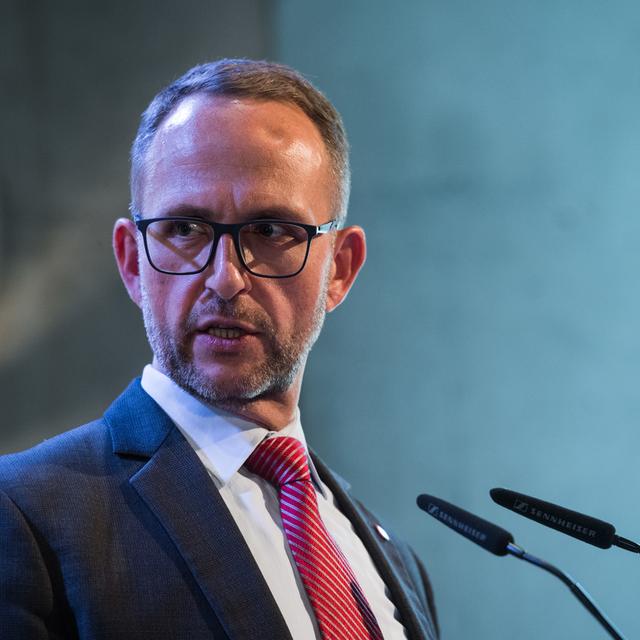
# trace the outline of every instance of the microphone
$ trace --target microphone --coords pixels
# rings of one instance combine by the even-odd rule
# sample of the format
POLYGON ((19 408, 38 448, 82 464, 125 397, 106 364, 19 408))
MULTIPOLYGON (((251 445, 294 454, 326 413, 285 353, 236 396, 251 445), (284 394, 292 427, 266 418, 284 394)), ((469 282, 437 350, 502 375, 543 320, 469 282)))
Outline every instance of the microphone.
POLYGON ((509 543, 514 543, 513 536, 505 530, 464 510, 433 496, 424 494, 418 496, 417 501, 418 506, 427 513, 440 521, 447 526, 488 551, 499 556, 507 555, 509 543))
POLYGON ((587 592, 565 572, 539 558, 528 553, 514 542, 513 536, 505 530, 448 502, 427 494, 417 496, 417 504, 421 509, 447 526, 495 555, 503 556, 508 554, 534 565, 550 573, 560 579, 571 591, 581 603, 598 621, 614 640, 624 640, 624 638, 587 592))
POLYGON ((491 498, 498 504, 534 521, 587 543, 606 550, 612 546, 617 546, 631 552, 640 553, 640 545, 632 541, 617 535, 615 528, 612 524, 606 522, 527 495, 501 488, 495 488, 490 491, 491 498))

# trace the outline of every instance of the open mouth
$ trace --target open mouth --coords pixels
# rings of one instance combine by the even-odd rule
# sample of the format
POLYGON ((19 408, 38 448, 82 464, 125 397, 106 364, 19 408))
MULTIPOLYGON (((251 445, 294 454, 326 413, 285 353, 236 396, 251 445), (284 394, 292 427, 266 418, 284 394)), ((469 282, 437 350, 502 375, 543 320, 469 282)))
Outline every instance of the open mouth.
POLYGON ((206 334, 221 338, 228 339, 235 339, 247 334, 243 329, 231 327, 209 327, 205 332, 206 334))

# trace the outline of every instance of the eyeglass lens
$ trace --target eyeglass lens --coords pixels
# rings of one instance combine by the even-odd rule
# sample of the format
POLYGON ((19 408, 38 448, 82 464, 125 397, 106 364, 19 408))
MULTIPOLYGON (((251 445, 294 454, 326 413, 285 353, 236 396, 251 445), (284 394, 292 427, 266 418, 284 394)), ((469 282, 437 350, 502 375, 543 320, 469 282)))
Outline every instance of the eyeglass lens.
MULTIPOLYGON (((243 226, 239 233, 239 242, 243 260, 247 268, 256 275, 275 276, 284 276, 296 273, 302 268, 305 260, 309 239, 306 229, 294 224, 256 221, 243 226)), ((198 271, 204 268, 209 257, 214 239, 214 229, 209 225, 190 220, 157 220, 147 226, 147 244, 150 260, 154 266, 162 271, 178 274, 198 271)))

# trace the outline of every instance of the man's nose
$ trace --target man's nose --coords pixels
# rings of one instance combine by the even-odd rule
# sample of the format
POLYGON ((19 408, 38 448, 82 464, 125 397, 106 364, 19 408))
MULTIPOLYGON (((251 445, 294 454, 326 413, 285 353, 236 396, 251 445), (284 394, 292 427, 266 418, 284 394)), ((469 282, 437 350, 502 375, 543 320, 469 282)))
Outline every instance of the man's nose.
POLYGON ((206 271, 208 275, 204 285, 225 300, 230 300, 241 292, 249 290, 250 286, 249 272, 242 265, 236 251, 232 237, 228 234, 222 234, 218 240, 214 255, 206 271))

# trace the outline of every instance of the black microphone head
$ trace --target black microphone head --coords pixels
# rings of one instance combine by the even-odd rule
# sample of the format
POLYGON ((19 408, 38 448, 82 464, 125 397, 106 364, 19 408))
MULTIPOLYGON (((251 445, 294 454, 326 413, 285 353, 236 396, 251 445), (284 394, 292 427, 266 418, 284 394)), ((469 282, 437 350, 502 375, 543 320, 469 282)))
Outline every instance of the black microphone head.
POLYGON ((514 541, 512 535, 503 529, 447 502, 430 495, 422 494, 417 497, 417 505, 427 513, 458 533, 496 555, 503 556, 508 553, 508 545, 514 541))
POLYGON ((502 488, 495 488, 490 491, 491 498, 498 504, 534 521, 603 549, 609 549, 616 539, 615 528, 611 524, 536 498, 502 488))

